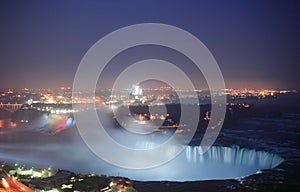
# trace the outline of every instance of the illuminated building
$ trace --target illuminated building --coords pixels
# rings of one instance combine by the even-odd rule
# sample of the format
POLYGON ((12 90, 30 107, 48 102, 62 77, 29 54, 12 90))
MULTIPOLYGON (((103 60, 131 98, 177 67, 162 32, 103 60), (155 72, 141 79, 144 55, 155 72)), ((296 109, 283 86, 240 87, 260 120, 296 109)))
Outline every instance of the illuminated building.
POLYGON ((143 92, 142 88, 138 85, 136 86, 135 86, 131 94, 135 100, 140 100, 140 99, 142 96, 143 92))

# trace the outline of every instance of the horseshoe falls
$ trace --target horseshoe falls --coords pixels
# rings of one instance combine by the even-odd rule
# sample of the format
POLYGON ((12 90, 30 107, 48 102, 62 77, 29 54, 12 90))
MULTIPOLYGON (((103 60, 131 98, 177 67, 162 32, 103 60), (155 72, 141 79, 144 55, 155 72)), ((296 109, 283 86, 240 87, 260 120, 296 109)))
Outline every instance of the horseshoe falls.
MULTIPOLYGON (((146 181, 186 181, 209 180, 232 179, 238 178, 254 174, 261 169, 270 169, 275 167, 282 163, 284 160, 278 155, 266 152, 236 147, 230 147, 212 146, 207 152, 202 155, 200 153, 202 147, 192 146, 188 146, 183 152, 174 159, 158 167, 144 170, 130 170, 122 169, 118 170, 119 174, 126 176, 135 180, 146 181)), ((110 173, 114 174, 111 170, 110 173)))
POLYGON ((193 146, 189 146, 172 160, 160 166, 147 169, 128 169, 115 166, 108 163, 94 155, 86 146, 75 129, 68 129, 54 136, 35 132, 3 132, 0 136, 0 160, 15 163, 23 163, 27 166, 47 167, 49 166, 56 168, 65 169, 79 173, 96 173, 114 176, 123 176, 134 180, 145 181, 189 181, 239 178, 253 174, 262 169, 270 169, 275 167, 284 161, 280 156, 271 153, 235 147, 212 146, 205 154, 200 155, 201 147, 193 146))

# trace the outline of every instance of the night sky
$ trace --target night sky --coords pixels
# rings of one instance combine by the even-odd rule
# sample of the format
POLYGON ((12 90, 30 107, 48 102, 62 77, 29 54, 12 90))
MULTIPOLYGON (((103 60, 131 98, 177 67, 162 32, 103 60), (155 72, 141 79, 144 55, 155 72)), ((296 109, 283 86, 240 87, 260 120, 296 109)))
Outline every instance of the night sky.
MULTIPOLYGON (((103 36, 119 28, 138 23, 163 23, 173 25, 188 31, 201 40, 210 50, 219 64, 228 88, 281 88, 300 89, 300 2, 294 1, 187 1, 166 0, 148 1, 134 0, 108 1, 6 1, 0 0, 0 88, 54 88, 62 86, 71 86, 77 67, 87 50, 103 36)), ((118 65, 111 67, 107 72, 117 71, 118 65)), ((190 74, 194 81, 198 81, 196 74, 190 74)), ((143 57, 143 49, 136 52, 143 57)), ((194 71, 189 66, 185 71, 194 71)), ((131 61, 128 54, 127 61, 131 61)))

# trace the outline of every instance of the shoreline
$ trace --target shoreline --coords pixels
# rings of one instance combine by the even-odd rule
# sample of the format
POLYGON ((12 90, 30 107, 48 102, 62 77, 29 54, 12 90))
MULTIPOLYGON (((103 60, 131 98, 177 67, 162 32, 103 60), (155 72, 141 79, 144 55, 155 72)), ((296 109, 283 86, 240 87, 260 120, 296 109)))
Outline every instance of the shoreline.
MULTIPOLYGON (((22 164, 13 164, 7 163, 2 161, 0 170, 1 176, 5 179, 15 179, 19 182, 25 185, 34 191, 41 191, 45 192, 47 191, 51 192, 58 191, 68 191, 72 189, 72 191, 100 191, 106 192, 115 190, 120 191, 132 192, 136 192, 133 186, 134 182, 127 178, 123 177, 114 177, 101 174, 84 174, 76 173, 66 170, 47 168, 48 169, 30 167, 23 166, 22 164)), ((4 186, 4 190, 13 189, 18 190, 13 186, 4 186)), ((0 190, 2 190, 1 185, 2 184, 0 181, 0 190)), ((28 192, 31 190, 26 190, 24 191, 28 192)))

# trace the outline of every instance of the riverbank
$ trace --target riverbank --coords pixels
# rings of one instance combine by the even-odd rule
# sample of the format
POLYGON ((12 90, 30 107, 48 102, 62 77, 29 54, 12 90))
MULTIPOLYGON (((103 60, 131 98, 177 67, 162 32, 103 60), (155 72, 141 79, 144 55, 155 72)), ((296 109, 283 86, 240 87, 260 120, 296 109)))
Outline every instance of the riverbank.
POLYGON ((136 192, 133 186, 133 181, 126 178, 120 177, 109 177, 105 175, 93 174, 79 174, 75 173, 65 170, 53 170, 51 167, 47 168, 42 168, 26 167, 21 164, 17 164, 11 165, 12 164, 1 163, 0 174, 1 178, 0 187, 0 191, 21 191, 30 192, 30 189, 33 191, 54 192, 59 191, 63 192, 76 191, 84 191, 88 192, 97 191, 106 192, 111 191, 136 192), (21 184, 13 185, 9 184, 8 180, 16 180, 21 184), (17 187, 23 184, 30 188, 26 190, 24 186, 23 189, 17 187))

